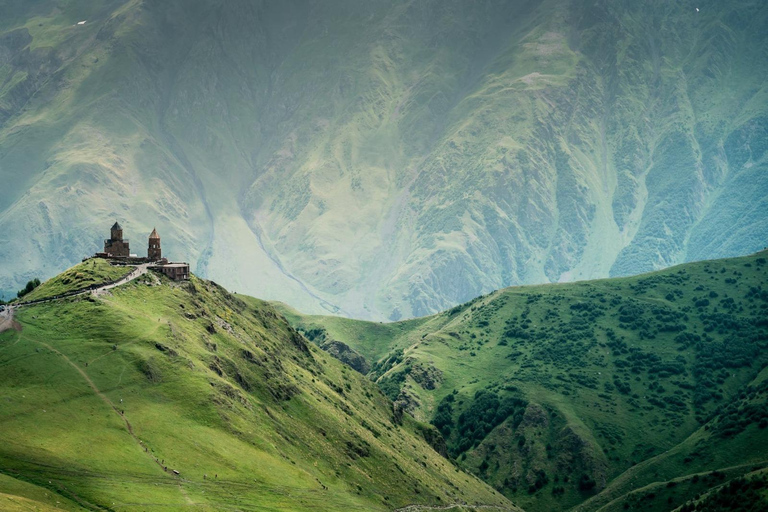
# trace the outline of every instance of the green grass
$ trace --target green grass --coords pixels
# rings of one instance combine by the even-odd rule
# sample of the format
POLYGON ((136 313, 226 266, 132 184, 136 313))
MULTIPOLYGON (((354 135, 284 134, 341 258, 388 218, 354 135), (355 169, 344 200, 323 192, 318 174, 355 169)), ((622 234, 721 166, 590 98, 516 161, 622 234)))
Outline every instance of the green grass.
POLYGON ((11 512, 35 510, 43 512, 54 511, 77 511, 83 509, 76 502, 66 499, 58 493, 49 489, 42 485, 38 486, 5 474, 0 474, 0 509, 11 512))
MULTIPOLYGON (((637 487, 657 486, 687 475, 737 466, 749 467, 768 463, 768 420, 765 388, 766 338, 768 251, 746 257, 693 263, 635 277, 553 285, 515 287, 497 291, 437 315, 404 322, 380 324, 288 312, 288 317, 300 332, 323 333, 323 339, 337 340, 370 357, 371 376, 388 395, 410 408, 418 419, 435 423, 445 435, 450 453, 464 466, 528 510, 565 509, 581 504, 582 510, 594 510, 611 502, 621 507, 637 487)), ((679 505, 696 494, 679 491, 672 500, 679 505)))
POLYGON ((768 470, 761 469, 724 483, 700 498, 695 498, 691 500, 682 508, 680 512, 690 512, 697 510, 704 512, 713 512, 726 509, 740 511, 760 510, 768 500, 768 470))
POLYGON ((112 265, 108 260, 93 258, 81 263, 42 283, 31 292, 22 297, 20 301, 31 301, 58 296, 71 292, 82 290, 91 286, 116 281, 130 273, 135 267, 112 265))
POLYGON ((114 510, 246 509, 251 510, 386 510, 414 503, 436 505, 459 501, 513 506, 474 477, 459 471, 427 444, 421 432, 426 428, 407 416, 398 421, 390 402, 371 382, 305 342, 271 306, 251 298, 247 303, 212 283, 197 279, 179 285, 149 274, 99 299, 84 297, 22 308, 16 316, 24 329, 0 334, 0 422, 3 426, 3 442, 0 448, 0 494, 49 503, 50 494, 72 509, 73 503, 88 509, 105 507, 114 510))

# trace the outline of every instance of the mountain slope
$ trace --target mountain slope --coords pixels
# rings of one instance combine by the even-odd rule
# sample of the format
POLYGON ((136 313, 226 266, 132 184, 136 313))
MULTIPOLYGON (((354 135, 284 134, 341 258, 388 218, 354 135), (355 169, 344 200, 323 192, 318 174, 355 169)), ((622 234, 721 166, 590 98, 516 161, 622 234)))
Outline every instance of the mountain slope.
POLYGON ((765 169, 768 6, 759 0, 689 2, 552 0, 410 1, 206 0, 151 2, 136 0, 4 1, 0 37, 0 272, 0 289, 10 294, 31 278, 52 276, 97 248, 103 228, 91 219, 119 217, 140 253, 147 233, 156 224, 169 254, 193 262, 193 270, 238 291, 287 302, 309 313, 333 312, 366 319, 397 319, 430 314, 502 286, 625 275, 690 260, 744 254, 762 248, 768 235, 765 169))
POLYGON ((768 308, 768 251, 746 257, 690 263, 645 275, 567 284, 515 287, 497 291, 434 316, 386 325, 333 317, 307 316, 285 309, 291 324, 321 345, 344 344, 368 359, 370 375, 393 400, 421 420, 432 422, 445 436, 449 453, 467 468, 528 510, 619 510, 626 509, 671 510, 709 489, 768 464, 768 358, 766 312, 768 308), (724 475, 702 480, 703 474, 718 470, 724 475), (651 494, 665 497, 656 502, 651 494))
MULTIPOLYGON (((0 333, 0 392, 3 441, 0 451, 0 500, 21 506, 34 503, 62 510, 177 510, 193 507, 203 510, 388 510, 412 504, 481 503, 512 511, 515 507, 476 478, 463 473, 436 452, 425 439, 439 447, 433 429, 395 410, 374 384, 305 342, 272 307, 254 299, 239 299, 212 282, 196 279, 179 285, 150 273, 95 299, 90 295, 20 308, 15 314, 21 328, 0 333)), ((72 270, 89 273, 89 261, 72 270)))

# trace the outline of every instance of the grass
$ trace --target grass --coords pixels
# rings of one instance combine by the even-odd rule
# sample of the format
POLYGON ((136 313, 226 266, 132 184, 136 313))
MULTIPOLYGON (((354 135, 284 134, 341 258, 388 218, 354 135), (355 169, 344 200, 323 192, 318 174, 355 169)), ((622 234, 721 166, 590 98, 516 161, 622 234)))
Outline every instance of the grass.
POLYGON ((458 501, 513 506, 474 477, 459 471, 429 446, 422 433, 426 427, 407 417, 395 418, 389 401, 372 382, 307 344, 272 307, 256 299, 242 300, 212 283, 195 278, 183 285, 149 274, 100 299, 78 298, 22 308, 16 317, 24 329, 0 334, 0 393, 4 443, 0 447, 0 492, 19 502, 30 500, 50 506, 50 495, 68 506, 117 510, 241 509, 256 510, 387 510, 412 503, 437 505, 458 501))
POLYGON ((0 474, 0 508, 9 512, 36 510, 43 512, 64 510, 69 511, 83 510, 77 503, 65 498, 58 493, 50 490, 42 486, 38 486, 5 474, 0 474))
MULTIPOLYGON (((288 311, 288 319, 302 332, 323 334, 323 340, 336 340, 367 356, 372 367, 370 375, 390 397, 405 404, 419 420, 433 422, 445 435, 450 453, 464 466, 528 510, 546 510, 581 506, 581 510, 594 510, 609 503, 635 503, 629 495, 639 486, 654 486, 698 473, 737 466, 760 465, 768 461, 768 431, 762 427, 765 405, 766 328, 763 321, 768 307, 765 293, 768 251, 747 257, 692 263, 641 276, 566 284, 516 287, 497 291, 434 316, 390 324, 368 323, 336 317, 305 316, 288 311)), ((680 505, 696 493, 683 493, 677 488, 674 502, 680 505)))
POLYGON ((92 258, 75 266, 56 276, 42 283, 32 291, 21 298, 22 301, 33 301, 62 295, 68 293, 85 289, 91 286, 117 281, 131 272, 134 267, 112 265, 109 261, 97 258, 92 258))

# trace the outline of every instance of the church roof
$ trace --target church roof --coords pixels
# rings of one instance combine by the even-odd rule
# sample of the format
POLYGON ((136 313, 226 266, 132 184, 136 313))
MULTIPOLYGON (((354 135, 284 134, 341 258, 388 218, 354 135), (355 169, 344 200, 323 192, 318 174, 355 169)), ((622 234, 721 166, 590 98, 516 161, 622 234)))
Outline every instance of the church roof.
POLYGON ((122 229, 118 222, 115 222, 111 229, 114 230, 120 230, 122 229))
POLYGON ((160 239, 159 235, 154 227, 153 230, 150 235, 149 238, 150 239, 160 239))

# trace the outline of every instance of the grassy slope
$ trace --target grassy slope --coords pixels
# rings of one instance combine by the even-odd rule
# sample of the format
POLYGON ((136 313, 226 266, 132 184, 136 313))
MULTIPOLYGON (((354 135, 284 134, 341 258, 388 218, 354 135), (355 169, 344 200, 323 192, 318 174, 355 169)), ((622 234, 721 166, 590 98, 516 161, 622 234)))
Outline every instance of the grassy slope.
MULTIPOLYGON (((764 427, 749 417, 743 408, 744 402, 736 399, 738 408, 716 416, 682 442, 671 449, 633 467, 611 482, 606 489, 579 506, 577 510, 621 511, 630 508, 639 510, 660 511, 671 510, 708 491, 768 465, 768 436, 764 427), (740 424, 745 426, 738 428, 735 434, 723 435, 722 424, 740 424)), ((748 400, 754 407, 764 410, 768 404, 765 385, 759 395, 748 400)), ((768 376, 768 370, 764 369, 747 389, 758 387, 768 376)))
POLYGON ((704 512, 714 512, 725 509, 739 511, 748 511, 761 510, 768 499, 768 470, 763 469, 746 473, 743 477, 732 480, 717 487, 701 497, 689 501, 685 506, 680 508, 681 512, 690 512, 697 510, 704 512))
POLYGON ((41 486, 37 486, 22 480, 16 479, 5 474, 0 474, 0 508, 9 512, 36 510, 41 512, 56 511, 74 511, 83 509, 76 502, 69 500, 58 493, 41 486))
POLYGON ((79 299, 28 307, 17 312, 23 331, 0 334, 0 396, 4 404, 0 416, 4 441, 0 450, 0 493, 52 505, 52 495, 70 510, 75 503, 88 508, 163 510, 185 509, 218 510, 233 507, 252 510, 384 510, 412 503, 437 504, 455 501, 510 504, 475 478, 459 472, 421 438, 424 428, 406 416, 399 425, 386 398, 371 383, 302 340, 270 306, 254 299, 246 304, 212 283, 195 278, 181 286, 149 274, 99 300, 79 299))
MULTIPOLYGON (((471 469, 526 508, 542 510, 573 506, 588 499, 583 510, 592 510, 620 498, 634 489, 703 471, 768 462, 768 431, 757 426, 761 416, 745 414, 746 401, 732 410, 723 408, 764 381, 766 358, 765 334, 767 251, 748 257, 693 263, 642 276, 568 284, 518 287, 498 291, 438 315, 395 324, 375 324, 330 317, 290 316, 296 327, 302 331, 325 330, 326 339, 340 340, 359 352, 373 355, 373 376, 394 397, 410 406, 418 418, 428 421, 435 418, 442 400, 454 395, 446 439, 463 466, 471 469), (518 404, 478 435, 462 446, 459 415, 472 409, 478 391, 491 392, 501 400, 518 400, 518 404), (539 470, 548 478, 541 490, 528 491, 535 483, 539 470), (579 490, 579 480, 585 475, 596 483, 592 489, 579 490)), ((765 394, 743 398, 765 405, 765 394)))
POLYGON ((73 267, 58 275, 44 282, 31 292, 23 297, 22 301, 30 301, 48 298, 84 289, 90 286, 119 280, 132 271, 132 267, 110 265, 108 261, 100 259, 91 259, 73 267))
POLYGON ((387 1, 279 2, 179 0, 152 3, 135 0, 38 0, 6 2, 0 29, 0 193, 0 291, 11 294, 30 278, 52 276, 96 249, 105 227, 117 216, 135 241, 157 224, 167 253, 236 291, 285 301, 312 313, 336 312, 368 319, 405 318, 436 312, 494 289, 513 284, 589 278, 656 268, 687 259, 742 253, 761 248, 766 235, 765 198, 766 63, 764 58, 767 9, 762 0, 701 1, 699 14, 686 3, 659 1, 505 0, 387 1))
POLYGON ((306 331, 316 328, 325 329, 334 339, 343 341, 363 355, 369 361, 376 361, 393 348, 393 341, 420 329, 431 318, 427 317, 398 322, 377 323, 331 316, 321 316, 317 317, 305 315, 285 303, 273 303, 276 308, 293 324, 306 331))

